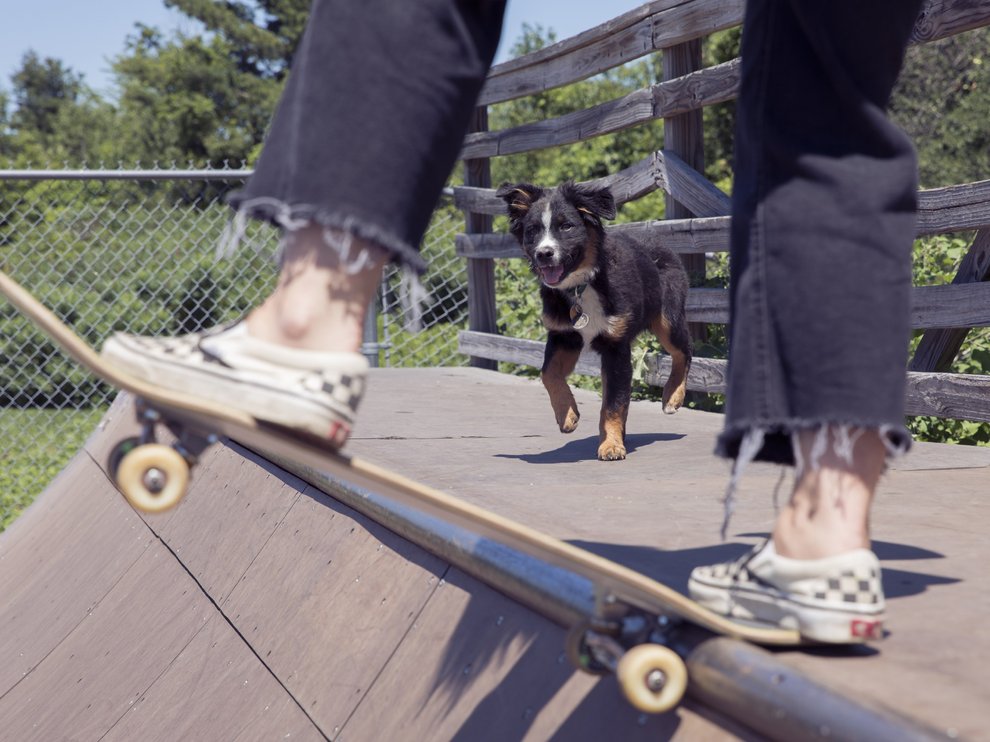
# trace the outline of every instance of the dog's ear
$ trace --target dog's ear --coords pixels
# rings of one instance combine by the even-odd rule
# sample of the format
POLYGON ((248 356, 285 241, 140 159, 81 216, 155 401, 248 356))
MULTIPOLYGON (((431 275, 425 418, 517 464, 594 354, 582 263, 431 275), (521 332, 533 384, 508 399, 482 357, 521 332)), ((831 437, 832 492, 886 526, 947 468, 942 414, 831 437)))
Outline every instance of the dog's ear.
POLYGON ((562 193, 574 205, 585 220, 596 226, 601 226, 601 219, 613 219, 616 215, 616 210, 614 198, 608 186, 579 185, 569 181, 561 186, 562 193))
POLYGON ((543 188, 526 183, 511 184, 503 183, 496 191, 496 196, 504 200, 507 205, 507 212, 510 222, 510 232, 520 239, 522 230, 522 221, 528 213, 533 203, 539 199, 545 192, 543 188))

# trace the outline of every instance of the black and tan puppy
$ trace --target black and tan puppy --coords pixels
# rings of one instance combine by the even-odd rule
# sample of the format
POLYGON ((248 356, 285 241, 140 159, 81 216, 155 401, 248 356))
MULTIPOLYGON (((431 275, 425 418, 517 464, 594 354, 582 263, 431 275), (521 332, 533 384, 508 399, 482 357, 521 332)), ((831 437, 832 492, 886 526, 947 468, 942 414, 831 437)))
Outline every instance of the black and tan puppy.
POLYGON ((541 377, 548 392, 560 431, 568 434, 576 428, 580 415, 567 381, 585 343, 600 354, 603 385, 598 458, 606 461, 626 458, 624 440, 632 383, 631 345, 639 333, 650 330, 672 357, 672 371, 663 389, 663 412, 674 413, 683 404, 692 351, 685 315, 688 278, 680 260, 670 249, 654 244, 643 244, 629 236, 605 231, 602 220, 614 218, 616 210, 609 188, 566 183, 552 190, 528 184, 502 185, 496 195, 506 201, 511 232, 519 241, 541 285, 544 324, 549 331, 541 377))

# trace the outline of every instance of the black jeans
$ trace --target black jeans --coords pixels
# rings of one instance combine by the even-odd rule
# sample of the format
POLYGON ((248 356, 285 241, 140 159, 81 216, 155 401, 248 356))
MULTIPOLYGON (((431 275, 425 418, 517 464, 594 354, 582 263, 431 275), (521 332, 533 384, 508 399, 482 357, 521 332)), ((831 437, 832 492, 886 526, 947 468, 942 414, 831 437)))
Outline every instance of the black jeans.
POLYGON ((417 250, 445 182, 457 159, 473 108, 497 48, 505 0, 314 0, 308 21, 254 175, 229 201, 241 213, 273 222, 289 230, 312 221, 364 238, 386 249, 397 262, 421 273, 425 266, 417 250))
POLYGON ((879 429, 892 453, 906 450, 911 441, 903 421, 917 181, 916 157, 911 142, 887 117, 885 111, 920 4, 920 0, 752 0, 747 4, 742 41, 742 83, 738 102, 731 244, 731 314, 726 421, 715 451, 722 456, 793 464, 792 436, 796 431, 835 427, 879 429))

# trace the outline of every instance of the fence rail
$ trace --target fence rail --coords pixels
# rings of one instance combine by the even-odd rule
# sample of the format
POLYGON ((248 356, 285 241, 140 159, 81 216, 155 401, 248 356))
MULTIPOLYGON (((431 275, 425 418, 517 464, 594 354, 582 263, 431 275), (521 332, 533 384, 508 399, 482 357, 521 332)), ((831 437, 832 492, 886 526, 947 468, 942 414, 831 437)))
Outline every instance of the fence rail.
MULTIPOLYGON (((581 80, 660 49, 664 54, 665 80, 612 101, 547 120, 530 122, 497 131, 477 131, 467 136, 462 152, 476 164, 498 157, 576 143, 659 119, 665 121, 665 146, 636 164, 597 181, 611 186, 619 205, 659 190, 668 194, 667 219, 609 227, 661 242, 680 254, 691 273, 704 272, 704 255, 728 250, 729 198, 703 177, 704 162, 690 152, 703 138, 701 118, 684 115, 735 98, 739 83, 739 59, 701 69, 700 56, 689 46, 713 31, 740 25, 743 11, 742 0, 661 0, 649 3, 589 31, 493 68, 481 100, 485 106, 581 80)), ((911 326, 926 331, 910 364, 908 414, 990 421, 990 377, 947 373, 971 329, 990 325, 990 180, 919 192, 918 236, 977 231, 952 285, 914 287, 911 326)), ((990 0, 928 0, 912 32, 912 44, 926 43, 990 24, 990 0)), ((460 340, 462 350, 480 358, 538 367, 542 364, 542 343, 490 333, 464 332, 460 340)), ((457 253, 474 264, 524 257, 513 236, 471 228, 456 238, 457 253)), ((692 323, 726 324, 729 317, 728 289, 691 288, 687 316, 692 323)), ((454 202, 469 214, 503 214, 504 204, 489 187, 455 187, 454 202)), ((696 359, 689 376, 688 389, 702 392, 723 392, 725 360, 696 359)), ((660 355, 647 357, 647 382, 661 386, 669 364, 660 355)), ((473 305, 492 306, 496 301, 494 288, 489 296, 472 298, 473 305)), ((589 355, 579 368, 597 376, 597 361, 589 355)))

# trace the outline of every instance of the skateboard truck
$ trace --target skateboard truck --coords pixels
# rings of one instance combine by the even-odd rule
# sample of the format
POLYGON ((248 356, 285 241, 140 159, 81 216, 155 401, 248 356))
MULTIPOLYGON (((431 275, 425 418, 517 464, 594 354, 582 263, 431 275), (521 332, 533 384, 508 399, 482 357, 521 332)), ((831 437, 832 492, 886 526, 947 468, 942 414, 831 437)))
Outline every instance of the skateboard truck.
POLYGON ((138 509, 145 512, 161 512, 174 506, 185 494, 191 469, 197 462, 201 453, 218 440, 217 436, 168 417, 144 399, 138 398, 135 405, 136 416, 140 427, 140 435, 121 440, 109 454, 108 469, 125 498, 138 509), (164 425, 176 438, 171 446, 157 443, 156 430, 159 425, 164 425))
POLYGON ((565 651, 572 665, 591 674, 603 674, 614 673, 627 700, 637 709, 649 713, 662 713, 676 706, 683 697, 687 682, 687 671, 683 659, 669 646, 670 632, 677 625, 666 616, 653 617, 633 610, 622 617, 611 619, 596 619, 578 624, 571 629, 566 640, 565 651))

